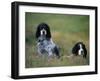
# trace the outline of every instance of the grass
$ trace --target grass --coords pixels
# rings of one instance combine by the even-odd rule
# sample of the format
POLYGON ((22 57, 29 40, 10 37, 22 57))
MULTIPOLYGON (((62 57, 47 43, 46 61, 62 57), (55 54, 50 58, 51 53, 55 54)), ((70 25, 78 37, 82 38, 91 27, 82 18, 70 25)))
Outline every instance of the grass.
POLYGON ((26 26, 25 35, 26 35, 25 42, 25 66, 26 68, 43 67, 48 67, 65 66, 72 66, 85 65, 89 65, 89 16, 78 15, 74 15, 56 14, 50 14, 34 13, 28 13, 28 11, 25 15, 25 28, 26 26), (53 41, 58 45, 59 45, 60 49, 61 58, 60 59, 54 58, 56 57, 49 58, 46 56, 40 56, 37 54, 36 41, 35 34, 38 24, 42 23, 43 22, 47 23, 50 27, 51 32, 53 41), (82 58, 82 56, 78 56, 68 57, 67 56, 71 55, 71 50, 74 44, 80 41, 81 41, 85 44, 88 51, 88 54, 86 59, 82 58))

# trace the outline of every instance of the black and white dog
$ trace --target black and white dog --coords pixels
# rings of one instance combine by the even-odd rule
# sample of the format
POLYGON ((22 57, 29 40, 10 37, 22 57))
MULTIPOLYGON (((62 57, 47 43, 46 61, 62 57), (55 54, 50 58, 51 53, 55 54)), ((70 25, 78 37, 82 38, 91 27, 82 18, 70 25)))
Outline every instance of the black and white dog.
POLYGON ((76 43, 74 47, 72 49, 72 53, 75 55, 83 55, 83 56, 85 59, 87 55, 87 51, 85 45, 84 46, 83 42, 80 42, 76 43))
POLYGON ((38 25, 36 33, 37 43, 37 48, 38 52, 41 56, 43 54, 48 54, 48 56, 56 55, 59 59, 60 58, 59 49, 57 45, 52 41, 51 34, 49 26, 45 23, 42 23, 38 25))

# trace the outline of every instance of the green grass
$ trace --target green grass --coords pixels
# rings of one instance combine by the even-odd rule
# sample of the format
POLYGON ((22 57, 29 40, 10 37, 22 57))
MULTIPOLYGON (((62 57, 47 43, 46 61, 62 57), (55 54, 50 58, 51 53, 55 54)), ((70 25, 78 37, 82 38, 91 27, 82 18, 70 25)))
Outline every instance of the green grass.
POLYGON ((26 35, 25 42, 25 67, 27 68, 42 67, 65 66, 70 66, 85 65, 89 65, 89 16, 75 15, 55 14, 50 14, 34 13, 28 13, 28 11, 25 15, 25 29, 26 27, 25 34, 26 35), (49 58, 46 56, 40 56, 37 54, 36 41, 35 34, 38 24, 42 23, 43 22, 47 23, 50 27, 51 32, 53 41, 58 45, 59 45, 60 49, 61 58, 60 59, 54 58, 56 57, 49 58), (84 42, 88 51, 88 54, 86 59, 83 59, 82 56, 78 56, 68 57, 67 56, 71 55, 71 50, 74 44, 80 41, 84 42))

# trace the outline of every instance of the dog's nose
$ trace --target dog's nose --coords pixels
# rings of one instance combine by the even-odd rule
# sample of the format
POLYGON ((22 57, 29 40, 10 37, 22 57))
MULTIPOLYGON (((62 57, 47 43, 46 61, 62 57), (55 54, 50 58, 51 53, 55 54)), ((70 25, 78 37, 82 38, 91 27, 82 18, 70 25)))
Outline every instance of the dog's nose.
POLYGON ((81 54, 84 54, 84 51, 82 49, 81 54))
POLYGON ((43 31, 43 35, 45 35, 45 31, 43 31))

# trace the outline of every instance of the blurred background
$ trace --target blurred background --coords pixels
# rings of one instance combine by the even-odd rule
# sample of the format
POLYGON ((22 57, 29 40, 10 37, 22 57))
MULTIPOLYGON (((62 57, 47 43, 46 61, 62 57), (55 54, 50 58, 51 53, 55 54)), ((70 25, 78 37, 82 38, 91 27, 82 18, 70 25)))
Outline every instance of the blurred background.
POLYGON ((34 13, 26 12, 25 15, 25 47, 25 66, 26 68, 43 67, 47 67, 70 66, 87 65, 89 65, 89 16, 87 15, 79 15, 63 14, 57 14, 41 13, 34 13), (60 53, 61 57, 60 59, 54 58, 52 58, 48 60, 48 57, 39 57, 37 53, 37 49, 36 47, 37 41, 35 37, 36 30, 38 25, 43 22, 46 23, 49 25, 52 36, 53 41, 60 47, 60 53), (88 52, 87 57, 85 60, 82 56, 66 57, 69 56, 72 54, 71 51, 73 46, 78 42, 82 41, 86 46, 88 52))

